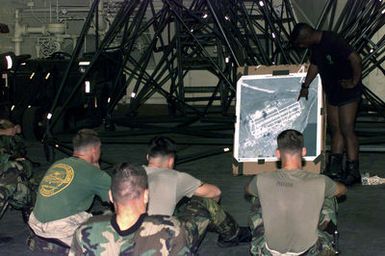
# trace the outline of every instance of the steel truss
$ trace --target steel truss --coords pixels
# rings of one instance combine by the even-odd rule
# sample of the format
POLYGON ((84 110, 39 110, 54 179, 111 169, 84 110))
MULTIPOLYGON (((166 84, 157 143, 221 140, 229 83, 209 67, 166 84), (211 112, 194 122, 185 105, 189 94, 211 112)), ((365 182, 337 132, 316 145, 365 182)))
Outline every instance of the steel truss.
MULTIPOLYGON (((57 99, 60 95, 60 90, 51 108, 51 114, 59 107, 64 110, 88 75, 92 73, 98 60, 103 56, 108 58, 108 52, 118 52, 121 57, 111 60, 120 63, 120 69, 102 104, 107 105, 105 118, 107 125, 114 120, 114 110, 128 89, 132 92, 127 117, 118 119, 120 124, 132 127, 151 128, 153 133, 173 129, 152 124, 148 121, 141 122, 137 115, 138 110, 155 94, 161 95, 168 103, 170 117, 177 117, 176 125, 172 127, 178 133, 229 138, 232 134, 218 134, 216 130, 233 129, 233 113, 229 108, 235 97, 235 87, 237 78, 236 69, 241 66, 285 64, 298 64, 307 60, 308 55, 302 51, 292 48, 288 42, 290 31, 297 22, 291 0, 247 0, 193 0, 188 4, 180 0, 165 0, 161 2, 150 0, 127 0, 122 3, 119 11, 104 38, 98 39, 96 52, 82 77, 75 85, 71 94, 62 106, 58 106, 57 99), (186 74, 194 70, 206 70, 218 78, 217 84, 206 87, 185 85, 186 74), (204 129, 196 123, 208 120, 217 124, 212 126, 205 124, 204 129), (191 97, 193 93, 205 94, 205 96, 191 97), (210 117, 216 114, 215 119, 210 117), (143 46, 138 50, 138 45, 143 46)), ((340 32, 361 55, 363 59, 363 78, 376 68, 384 73, 384 68, 380 66, 385 57, 385 36, 374 42, 373 37, 385 23, 385 2, 376 0, 362 1, 348 0, 341 14, 336 18, 336 0, 327 0, 315 28, 325 28, 340 32)), ((76 68, 85 37, 97 10, 99 0, 95 0, 86 21, 67 70, 67 77, 70 70, 76 68)), ((385 103, 365 88, 365 95, 376 109, 384 110, 385 103)), ((47 134, 60 118, 61 114, 56 114, 48 121, 47 134)), ((61 83, 61 88, 67 86, 66 76, 61 83)))

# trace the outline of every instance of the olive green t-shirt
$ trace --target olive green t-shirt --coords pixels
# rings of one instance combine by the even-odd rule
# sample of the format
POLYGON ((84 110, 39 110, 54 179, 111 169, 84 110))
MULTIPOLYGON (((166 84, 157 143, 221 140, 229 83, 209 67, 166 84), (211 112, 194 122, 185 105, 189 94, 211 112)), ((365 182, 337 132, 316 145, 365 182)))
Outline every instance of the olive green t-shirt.
POLYGON ((277 171, 258 174, 250 183, 248 189, 251 193, 259 198, 262 209, 262 215, 265 231, 264 235, 266 242, 271 249, 284 253, 290 252, 297 253, 305 251, 313 245, 314 245, 318 238, 318 225, 321 209, 325 198, 334 196, 336 192, 336 183, 329 178, 323 175, 307 172, 302 170, 286 171, 281 169, 277 171))
POLYGON ((55 162, 46 172, 39 186, 37 197, 33 213, 38 220, 43 223, 64 218, 89 209, 93 201, 95 195, 99 196, 104 201, 108 201, 108 193, 111 183, 111 177, 106 173, 95 166, 81 159, 73 157, 69 157, 55 162))

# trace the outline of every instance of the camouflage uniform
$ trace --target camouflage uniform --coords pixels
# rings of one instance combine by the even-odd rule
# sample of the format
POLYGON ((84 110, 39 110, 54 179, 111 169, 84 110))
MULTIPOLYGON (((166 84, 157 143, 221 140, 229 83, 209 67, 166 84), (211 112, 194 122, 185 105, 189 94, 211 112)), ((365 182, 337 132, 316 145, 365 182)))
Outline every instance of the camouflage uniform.
POLYGON ((175 214, 182 223, 188 232, 188 239, 193 252, 197 251, 200 243, 202 241, 207 230, 210 230, 215 232, 222 236, 223 240, 228 241, 236 237, 239 227, 235 220, 227 213, 223 209, 216 201, 212 199, 193 196, 187 203, 181 205, 181 207, 177 208, 175 214))
POLYGON ((121 231, 117 225, 115 220, 115 216, 103 216, 93 217, 90 221, 83 225, 76 231, 72 244, 69 255, 88 255, 103 256, 130 255, 134 256, 183 255, 192 255, 189 249, 187 239, 187 235, 180 223, 176 218, 156 215, 152 216, 142 215, 136 223, 132 227, 127 230, 121 231))
MULTIPOLYGON (((32 167, 30 162, 24 158, 26 154, 25 145, 23 140, 19 135, 9 136, 2 135, 0 138, 0 215, 6 208, 9 205, 16 209, 22 209, 27 208, 33 205, 33 195, 32 188, 33 186, 30 181, 32 174, 32 167)), ((10 122, 2 122, 0 125, 0 129, 10 128, 9 127, 10 122)))
MULTIPOLYGON (((338 204, 334 196, 333 198, 326 198, 322 207, 320 217, 318 235, 318 240, 315 245, 308 249, 307 251, 299 255, 314 256, 322 256, 335 255, 335 251, 332 244, 333 236, 322 230, 326 227, 327 223, 331 222, 335 225, 337 225, 337 208, 338 204)), ((249 225, 252 231, 252 237, 251 247, 250 251, 252 255, 256 255, 271 256, 271 252, 265 247, 264 230, 262 216, 262 211, 260 203, 258 198, 253 197, 253 204, 252 213, 250 217, 250 221, 249 225)))

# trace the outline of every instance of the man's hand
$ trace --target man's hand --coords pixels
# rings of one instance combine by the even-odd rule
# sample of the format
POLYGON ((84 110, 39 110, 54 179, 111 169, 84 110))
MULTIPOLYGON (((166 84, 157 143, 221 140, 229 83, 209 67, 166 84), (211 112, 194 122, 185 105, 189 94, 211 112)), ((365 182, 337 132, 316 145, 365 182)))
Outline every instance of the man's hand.
POLYGON ((339 80, 341 86, 346 89, 350 89, 355 87, 356 86, 356 82, 355 84, 352 79, 342 79, 344 80, 339 80))
POLYGON ((297 99, 297 101, 299 101, 301 97, 305 97, 306 100, 308 100, 308 96, 309 90, 308 88, 302 87, 300 91, 299 95, 297 99))
POLYGON ((19 125, 16 125, 16 126, 9 128, 4 129, 0 129, 0 135, 13 136, 14 136, 19 133, 20 133, 21 129, 19 125))
POLYGON ((18 125, 16 125, 13 127, 15 134, 20 134, 21 132, 21 126, 17 124, 18 125))

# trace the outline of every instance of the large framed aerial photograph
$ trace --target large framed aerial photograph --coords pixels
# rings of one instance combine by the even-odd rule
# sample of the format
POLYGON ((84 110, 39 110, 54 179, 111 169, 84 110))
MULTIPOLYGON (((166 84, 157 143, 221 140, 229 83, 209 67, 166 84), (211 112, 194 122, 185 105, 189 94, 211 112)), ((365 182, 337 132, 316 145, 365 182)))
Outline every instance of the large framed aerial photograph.
POLYGON ((306 72, 284 74, 276 76, 270 74, 242 76, 237 83, 236 122, 234 144, 234 157, 239 163, 246 162, 260 162, 262 158, 264 162, 276 162, 275 151, 277 147, 276 140, 279 133, 287 129, 296 129, 304 134, 305 146, 307 149, 307 156, 303 159, 306 161, 313 161, 321 154, 324 124, 322 115, 323 101, 321 84, 321 80, 319 76, 314 79, 310 86, 308 100, 304 98, 297 100, 302 83, 306 77, 306 72))

